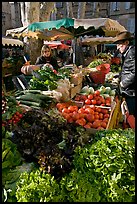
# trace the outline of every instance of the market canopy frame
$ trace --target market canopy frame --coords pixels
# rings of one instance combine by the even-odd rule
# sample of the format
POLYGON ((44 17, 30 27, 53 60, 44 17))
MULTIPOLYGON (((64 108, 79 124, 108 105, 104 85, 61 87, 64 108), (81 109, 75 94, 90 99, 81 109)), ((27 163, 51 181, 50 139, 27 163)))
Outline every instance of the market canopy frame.
POLYGON ((34 38, 38 39, 38 38, 46 40, 67 40, 77 38, 81 36, 87 35, 91 35, 96 36, 96 35, 108 37, 114 37, 120 32, 126 31, 126 30, 118 21, 110 19, 111 18, 103 18, 85 19, 81 19, 65 18, 60 20, 41 22, 35 22, 24 27, 13 29, 8 30, 6 31, 6 35, 10 35, 20 37, 25 37, 25 36, 34 38))

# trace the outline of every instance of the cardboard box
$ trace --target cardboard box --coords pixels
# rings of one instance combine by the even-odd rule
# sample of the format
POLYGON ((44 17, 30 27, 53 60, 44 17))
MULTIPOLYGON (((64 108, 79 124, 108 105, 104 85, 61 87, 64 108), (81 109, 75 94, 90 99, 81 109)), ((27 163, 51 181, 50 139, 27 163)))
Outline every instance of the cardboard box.
POLYGON ((83 79, 83 74, 82 73, 78 73, 76 74, 72 74, 71 77, 70 82, 75 85, 78 85, 82 83, 83 79))
POLYGON ((75 86, 70 89, 70 97, 71 99, 75 97, 74 96, 78 93, 80 93, 82 87, 82 83, 78 84, 80 85, 75 86))

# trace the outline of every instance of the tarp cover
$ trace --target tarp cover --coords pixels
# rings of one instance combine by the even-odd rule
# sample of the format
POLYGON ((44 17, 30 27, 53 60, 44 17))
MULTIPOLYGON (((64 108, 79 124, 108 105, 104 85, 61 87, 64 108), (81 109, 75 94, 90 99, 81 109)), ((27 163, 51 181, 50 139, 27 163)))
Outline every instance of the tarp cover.
POLYGON ((8 45, 17 46, 22 46, 23 47, 24 46, 23 42, 17 39, 13 39, 7 38, 2 37, 2 45, 4 46, 6 45, 10 46, 8 45))
POLYGON ((118 21, 110 19, 111 18, 104 18, 84 19, 79 19, 65 18, 60 20, 41 22, 35 22, 29 25, 25 28, 21 30, 19 27, 17 33, 17 29, 11 29, 6 31, 6 35, 9 34, 13 35, 12 34, 20 36, 26 36, 35 38, 39 38, 47 40, 55 40, 68 39, 72 39, 76 38, 80 36, 89 35, 96 35, 108 37, 108 36, 115 37, 117 33, 127 30, 121 25, 120 25, 118 21))

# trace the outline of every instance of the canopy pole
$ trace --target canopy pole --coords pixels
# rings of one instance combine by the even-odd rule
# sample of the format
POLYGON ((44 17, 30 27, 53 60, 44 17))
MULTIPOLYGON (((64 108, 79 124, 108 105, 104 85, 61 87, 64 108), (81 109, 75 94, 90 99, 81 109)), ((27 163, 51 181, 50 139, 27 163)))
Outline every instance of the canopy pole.
POLYGON ((76 48, 77 38, 75 38, 72 40, 72 44, 73 54, 73 64, 75 64, 76 60, 76 48))

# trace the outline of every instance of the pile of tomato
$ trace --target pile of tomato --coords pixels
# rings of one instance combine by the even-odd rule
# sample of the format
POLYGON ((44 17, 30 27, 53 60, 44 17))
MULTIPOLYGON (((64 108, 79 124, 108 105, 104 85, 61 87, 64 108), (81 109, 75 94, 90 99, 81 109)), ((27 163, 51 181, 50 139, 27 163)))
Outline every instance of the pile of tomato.
POLYGON ((74 105, 70 105, 67 103, 57 103, 56 106, 57 108, 63 116, 67 121, 69 123, 74 123, 78 125, 82 126, 85 128, 105 129, 106 129, 109 119, 110 113, 109 109, 105 108, 96 107, 96 106, 92 104, 93 105, 85 105, 80 108, 77 107, 79 106, 74 105))
POLYGON ((100 95, 100 91, 98 90, 97 90, 93 93, 95 94, 84 95, 80 94, 76 95, 75 100, 76 101, 80 101, 87 105, 92 105, 111 106, 111 97, 104 98, 104 97, 100 95))
POLYGON ((21 119, 22 118, 25 111, 24 109, 22 112, 20 111, 21 112, 17 111, 15 112, 10 119, 5 120, 7 121, 2 121, 2 126, 13 125, 17 124, 21 119))

